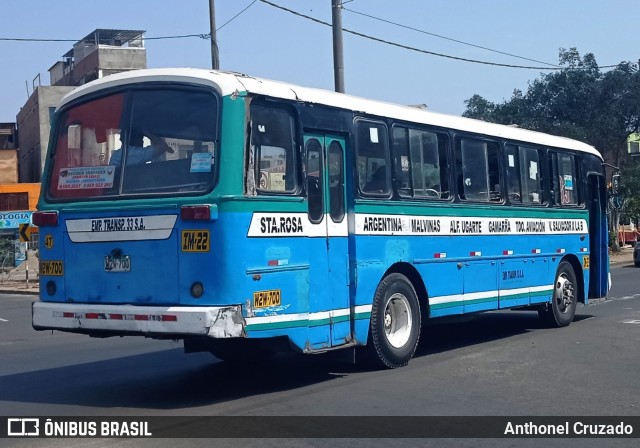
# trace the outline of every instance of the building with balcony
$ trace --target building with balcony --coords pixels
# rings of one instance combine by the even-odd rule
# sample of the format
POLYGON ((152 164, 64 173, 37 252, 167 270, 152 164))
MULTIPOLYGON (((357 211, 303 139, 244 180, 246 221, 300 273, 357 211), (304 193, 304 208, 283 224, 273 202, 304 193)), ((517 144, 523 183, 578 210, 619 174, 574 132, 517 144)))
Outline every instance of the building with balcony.
POLYGON ((40 182, 47 150, 51 121, 55 108, 62 97, 76 87, 96 79, 116 73, 131 70, 147 68, 146 51, 144 44, 144 31, 138 30, 96 29, 85 37, 74 44, 72 49, 63 55, 62 60, 57 62, 49 69, 50 77, 50 86, 34 85, 33 92, 17 116, 17 127, 20 138, 20 147, 18 155, 19 175, 19 182, 40 182))

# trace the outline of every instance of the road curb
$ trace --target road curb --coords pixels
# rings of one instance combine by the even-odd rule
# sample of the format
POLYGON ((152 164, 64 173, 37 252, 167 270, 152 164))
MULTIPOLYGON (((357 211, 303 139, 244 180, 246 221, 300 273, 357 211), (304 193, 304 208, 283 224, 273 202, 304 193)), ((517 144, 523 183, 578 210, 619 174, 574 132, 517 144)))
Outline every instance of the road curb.
POLYGON ((0 286, 0 294, 9 294, 24 295, 28 295, 39 296, 39 290, 37 289, 30 290, 10 289, 2 289, 0 286))

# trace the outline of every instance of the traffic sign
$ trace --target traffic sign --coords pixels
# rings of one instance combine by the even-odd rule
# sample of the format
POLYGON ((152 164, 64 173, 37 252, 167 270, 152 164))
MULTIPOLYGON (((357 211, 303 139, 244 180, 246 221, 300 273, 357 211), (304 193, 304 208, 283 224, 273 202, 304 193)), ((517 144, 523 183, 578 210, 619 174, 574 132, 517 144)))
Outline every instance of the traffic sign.
POLYGON ((27 223, 21 223, 19 226, 19 232, 20 242, 29 242, 30 240, 31 226, 27 223))

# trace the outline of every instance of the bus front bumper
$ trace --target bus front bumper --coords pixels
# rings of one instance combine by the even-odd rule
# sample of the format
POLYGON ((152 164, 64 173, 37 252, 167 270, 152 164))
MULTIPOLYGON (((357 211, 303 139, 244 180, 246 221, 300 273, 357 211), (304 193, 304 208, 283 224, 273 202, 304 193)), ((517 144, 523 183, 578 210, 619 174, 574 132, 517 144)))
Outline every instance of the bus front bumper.
POLYGON ((167 338, 198 335, 216 338, 246 337, 245 324, 240 305, 211 307, 151 306, 116 305, 96 305, 61 303, 43 302, 39 301, 32 304, 32 325, 35 330, 56 330, 104 336, 133 335, 143 335, 148 337, 167 338))

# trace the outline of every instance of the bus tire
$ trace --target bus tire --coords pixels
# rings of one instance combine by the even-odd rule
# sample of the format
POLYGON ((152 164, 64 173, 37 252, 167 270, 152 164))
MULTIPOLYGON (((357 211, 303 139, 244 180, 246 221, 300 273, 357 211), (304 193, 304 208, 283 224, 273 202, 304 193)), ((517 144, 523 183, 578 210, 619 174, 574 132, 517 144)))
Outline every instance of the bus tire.
POLYGON ((414 355, 420 335, 421 321, 420 307, 415 289, 410 281, 403 274, 393 273, 384 278, 379 284, 376 290, 373 301, 370 324, 370 340, 367 348, 372 362, 380 367, 393 368, 405 366, 414 355))
POLYGON ((566 261, 562 261, 558 267, 554 284, 553 294, 550 306, 549 305, 543 310, 539 310, 539 315, 546 324, 552 327, 561 327, 568 326, 574 318, 577 305, 577 290, 578 286, 576 276, 572 265, 566 261))

